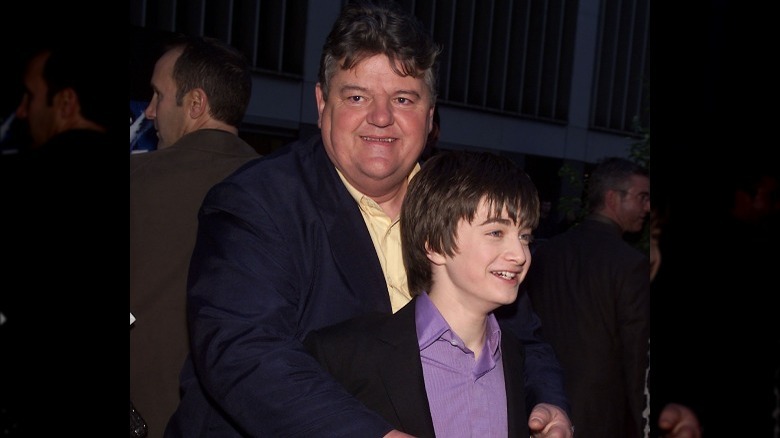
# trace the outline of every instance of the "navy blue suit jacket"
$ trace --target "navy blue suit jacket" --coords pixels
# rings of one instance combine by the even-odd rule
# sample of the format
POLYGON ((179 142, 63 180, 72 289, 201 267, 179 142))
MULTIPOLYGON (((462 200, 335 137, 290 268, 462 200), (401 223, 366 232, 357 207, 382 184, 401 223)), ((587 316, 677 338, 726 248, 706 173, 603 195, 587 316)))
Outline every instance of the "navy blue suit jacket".
MULTIPOLYGON (((360 317, 332 326, 311 332, 303 342, 327 370, 346 388, 368 407, 381 414, 397 429, 420 438, 435 437, 434 428, 425 385, 415 321, 416 299, 394 314, 374 314, 360 317)), ((508 436, 525 438, 529 436, 524 396, 524 382, 521 374, 513 371, 523 368, 523 345, 509 332, 503 330, 501 338, 502 361, 504 366, 507 401, 508 436)))
MULTIPOLYGON (((366 408, 323 370, 300 342, 309 331, 370 312, 392 312, 382 269, 358 206, 339 178, 318 135, 306 141, 298 142, 246 165, 210 190, 199 212, 199 228, 188 280, 188 316, 191 350, 181 374, 182 399, 167 428, 167 437, 226 436, 382 436, 392 428, 382 417, 366 408)), ((544 401, 569 409, 562 387, 562 372, 550 346, 536 337, 539 321, 523 293, 515 304, 514 317, 505 321, 526 347, 526 389, 528 406, 544 401)))

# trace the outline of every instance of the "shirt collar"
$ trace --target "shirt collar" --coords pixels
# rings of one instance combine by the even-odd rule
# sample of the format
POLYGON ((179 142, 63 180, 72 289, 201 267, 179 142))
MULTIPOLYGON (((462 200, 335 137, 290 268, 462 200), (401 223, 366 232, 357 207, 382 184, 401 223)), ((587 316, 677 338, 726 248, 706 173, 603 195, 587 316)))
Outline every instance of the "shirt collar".
POLYGON ((425 292, 416 297, 415 317, 416 323, 417 336, 420 349, 422 350, 429 346, 438 339, 451 328, 425 292))
MULTIPOLYGON (((336 169, 337 173, 350 194, 356 201, 360 206, 364 202, 370 201, 370 203, 375 204, 375 202, 370 198, 351 185, 341 171, 337 167, 336 169)), ((418 173, 421 167, 419 162, 417 162, 407 178, 407 183, 418 173)))
MULTIPOLYGON (((452 337, 458 336, 451 329, 449 325, 425 292, 416 297, 415 317, 418 342, 421 351, 450 331, 452 337)), ((501 331, 500 327, 494 314, 492 313, 487 317, 486 335, 486 341, 489 351, 495 360, 500 351, 501 331)))

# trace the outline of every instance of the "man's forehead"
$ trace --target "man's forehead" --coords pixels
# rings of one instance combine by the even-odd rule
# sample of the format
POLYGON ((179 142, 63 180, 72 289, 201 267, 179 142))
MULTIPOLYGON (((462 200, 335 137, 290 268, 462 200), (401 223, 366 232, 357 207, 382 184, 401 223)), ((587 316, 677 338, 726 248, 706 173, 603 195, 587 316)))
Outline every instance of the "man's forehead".
MULTIPOLYGON (((423 97, 429 94, 424 78, 399 74, 391 68, 389 60, 385 55, 379 54, 363 59, 348 69, 339 68, 331 79, 332 90, 337 91, 344 88, 364 89, 380 86, 388 91, 414 93, 423 97)), ((402 72, 399 63, 397 71, 402 72)))
POLYGON ((33 56, 29 61, 27 70, 28 74, 32 74, 40 76, 42 75, 46 61, 50 55, 50 52, 44 51, 33 56))
POLYGON ((649 191, 650 185, 650 181, 649 177, 642 175, 632 175, 631 180, 631 185, 632 185, 644 191, 649 191))

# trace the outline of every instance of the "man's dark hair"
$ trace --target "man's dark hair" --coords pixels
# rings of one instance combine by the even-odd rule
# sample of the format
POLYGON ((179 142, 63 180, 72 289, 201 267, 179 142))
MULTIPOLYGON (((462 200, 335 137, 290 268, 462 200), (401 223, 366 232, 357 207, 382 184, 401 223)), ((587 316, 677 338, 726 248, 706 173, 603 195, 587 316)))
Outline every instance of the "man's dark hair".
POLYGON ((346 70, 352 68, 363 60, 378 54, 385 54, 391 62, 391 68, 398 74, 402 76, 422 77, 429 89, 431 96, 431 104, 435 103, 438 90, 438 57, 441 51, 440 47, 434 43, 430 35, 417 18, 410 14, 393 1, 355 1, 346 4, 334 24, 323 47, 318 78, 320 83, 324 99, 328 98, 330 80, 339 68, 346 70), (400 69, 395 65, 397 61, 400 65, 400 69))
MULTIPOLYGON (((67 44, 55 44, 42 50, 51 51, 43 70, 43 78, 47 86, 46 104, 51 105, 56 94, 65 89, 69 88, 73 89, 77 96, 81 107, 81 115, 85 118, 107 128, 118 124, 110 118, 116 114, 108 108, 114 108, 117 96, 105 89, 106 78, 116 75, 115 71, 110 70, 110 65, 100 58, 98 49, 93 50, 87 42, 71 42, 67 44)), ((127 123, 123 118, 122 122, 127 123)))
POLYGON ((180 37, 173 40, 169 47, 182 47, 183 51, 180 57, 176 60, 173 71, 173 78, 177 86, 176 99, 177 105, 181 105, 185 94, 197 87, 204 90, 209 99, 211 116, 232 126, 238 127, 242 121, 251 98, 252 80, 250 68, 246 57, 235 48, 215 38, 203 37, 180 37))
POLYGON ((631 177, 634 175, 644 176, 649 178, 649 170, 643 166, 622 157, 607 157, 600 161, 593 170, 588 178, 587 183, 588 205, 590 210, 598 209, 604 205, 606 195, 608 190, 614 190, 619 191, 626 190, 631 183, 631 177))

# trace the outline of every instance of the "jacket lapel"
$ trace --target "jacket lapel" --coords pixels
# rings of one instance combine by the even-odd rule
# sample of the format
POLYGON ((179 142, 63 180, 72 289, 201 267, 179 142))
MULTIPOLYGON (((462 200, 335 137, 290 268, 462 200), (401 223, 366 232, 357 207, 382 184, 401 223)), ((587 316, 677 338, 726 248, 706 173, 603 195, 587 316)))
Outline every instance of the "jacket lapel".
POLYGON ((315 147, 312 155, 317 165, 313 167, 321 170, 313 176, 317 190, 323 193, 318 199, 318 207, 327 231, 333 258, 337 264, 342 277, 348 284, 353 293, 363 295, 363 299, 369 303, 370 309, 388 313, 392 312, 387 287, 377 254, 356 201, 351 196, 339 177, 334 166, 328 157, 323 144, 319 139, 308 147, 315 147))
POLYGON ((388 318, 388 323, 378 332, 378 341, 387 347, 386 359, 379 370, 382 379, 386 386, 386 390, 404 431, 419 437, 431 437, 435 436, 429 405, 427 399, 416 331, 415 316, 415 299, 398 311, 393 318, 388 318))
POLYGON ((529 436, 527 423, 528 417, 528 413, 525 404, 525 384, 522 370, 524 364, 523 347, 515 337, 506 329, 502 327, 502 360, 504 371, 504 375, 507 398, 508 437, 525 437, 529 436))

